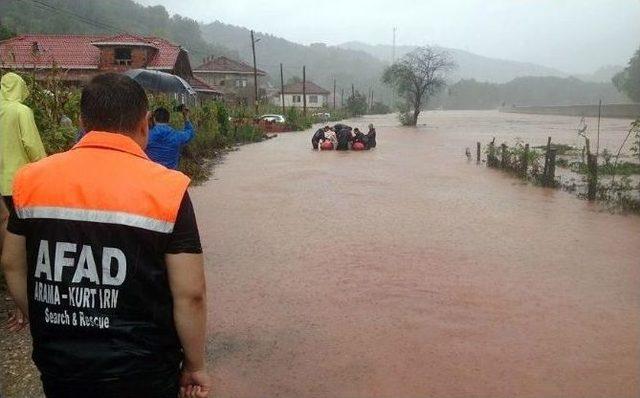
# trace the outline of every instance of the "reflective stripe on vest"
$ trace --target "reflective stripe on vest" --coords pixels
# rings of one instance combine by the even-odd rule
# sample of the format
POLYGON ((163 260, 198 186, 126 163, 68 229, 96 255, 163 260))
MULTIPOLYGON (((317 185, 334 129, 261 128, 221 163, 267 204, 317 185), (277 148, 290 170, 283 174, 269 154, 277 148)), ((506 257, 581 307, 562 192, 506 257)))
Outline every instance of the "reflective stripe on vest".
POLYGON ((140 228, 156 232, 169 233, 173 231, 174 223, 159 220, 134 214, 122 212, 80 209, 56 207, 25 207, 17 210, 16 212, 19 218, 24 219, 44 218, 51 219, 104 223, 122 225, 140 228))

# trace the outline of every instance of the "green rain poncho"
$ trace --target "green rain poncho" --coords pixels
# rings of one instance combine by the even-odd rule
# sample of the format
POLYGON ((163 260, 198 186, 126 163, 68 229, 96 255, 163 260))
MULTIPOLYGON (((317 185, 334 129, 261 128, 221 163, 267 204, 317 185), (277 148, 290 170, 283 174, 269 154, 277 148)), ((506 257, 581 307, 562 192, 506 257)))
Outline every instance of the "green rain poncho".
POLYGON ((22 78, 14 73, 7 73, 0 79, 0 192, 2 196, 11 196, 14 177, 18 169, 24 165, 44 158, 46 154, 35 122, 32 110, 22 103, 27 97, 29 93, 26 84, 22 78))

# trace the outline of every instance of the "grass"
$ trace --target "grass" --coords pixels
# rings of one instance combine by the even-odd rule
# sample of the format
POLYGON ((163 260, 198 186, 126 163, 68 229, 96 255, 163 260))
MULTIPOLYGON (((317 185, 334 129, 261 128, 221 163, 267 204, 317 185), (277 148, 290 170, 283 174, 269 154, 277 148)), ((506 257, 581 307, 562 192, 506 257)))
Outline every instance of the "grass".
MULTIPOLYGON (((598 164, 598 175, 616 175, 627 176, 640 174, 640 164, 636 163, 627 162, 617 163, 619 164, 612 163, 598 164)), ((584 175, 588 174, 587 164, 580 162, 574 162, 569 164, 571 170, 576 173, 584 175)))

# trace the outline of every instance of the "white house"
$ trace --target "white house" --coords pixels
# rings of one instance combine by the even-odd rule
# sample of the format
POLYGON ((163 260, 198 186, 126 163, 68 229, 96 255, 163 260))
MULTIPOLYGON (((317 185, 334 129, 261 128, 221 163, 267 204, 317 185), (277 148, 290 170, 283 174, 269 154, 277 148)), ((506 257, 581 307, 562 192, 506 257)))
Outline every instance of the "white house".
MULTIPOLYGON (((306 101, 307 108, 320 108, 328 105, 328 97, 330 93, 329 91, 324 89, 311 81, 307 81, 305 85, 306 101)), ((284 102, 286 107, 303 107, 303 82, 298 82, 284 86, 284 102)), ((279 92, 277 96, 273 97, 273 103, 277 105, 282 105, 282 99, 279 92)))

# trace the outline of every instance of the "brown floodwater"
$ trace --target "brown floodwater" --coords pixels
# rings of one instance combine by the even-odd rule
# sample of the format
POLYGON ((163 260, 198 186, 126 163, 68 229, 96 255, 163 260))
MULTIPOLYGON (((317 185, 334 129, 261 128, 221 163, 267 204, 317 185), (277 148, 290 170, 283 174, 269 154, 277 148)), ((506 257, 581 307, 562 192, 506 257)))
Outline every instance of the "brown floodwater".
MULTIPOLYGON (((498 142, 520 137, 533 144, 544 144, 549 134, 556 142, 577 143, 577 118, 474 112, 429 112, 418 129, 400 128, 393 116, 362 118, 349 123, 364 128, 372 121, 378 130, 378 148, 368 152, 313 152, 310 148, 311 132, 283 134, 270 141, 246 146, 228 155, 207 184, 192 191, 206 256, 209 303, 209 361, 215 380, 215 397, 636 397, 640 395, 640 217, 610 214, 568 193, 529 186, 493 170, 466 161, 464 149, 496 136, 498 142)), ((600 147, 618 147, 628 127, 629 120, 604 119, 600 147)))

